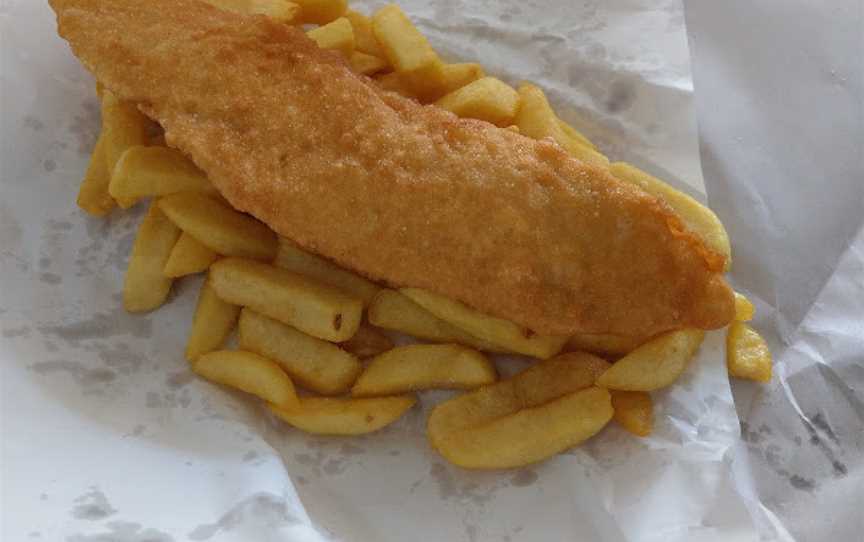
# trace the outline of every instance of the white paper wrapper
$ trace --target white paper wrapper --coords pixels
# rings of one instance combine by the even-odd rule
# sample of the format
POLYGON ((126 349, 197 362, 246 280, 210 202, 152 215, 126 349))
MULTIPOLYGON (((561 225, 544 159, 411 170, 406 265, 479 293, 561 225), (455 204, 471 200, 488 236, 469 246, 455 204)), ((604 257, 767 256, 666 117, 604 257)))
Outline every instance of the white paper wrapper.
MULTIPOLYGON (((861 494, 861 300, 862 238, 860 220, 841 244, 834 225, 856 222, 849 207, 823 209, 821 237, 807 237, 808 258, 790 256, 802 218, 790 212, 813 194, 789 188, 779 167, 764 185, 748 184, 764 152, 729 141, 730 111, 717 115, 712 106, 735 102, 717 89, 736 89, 734 77, 712 77, 710 58, 700 74, 706 86, 700 106, 709 188, 736 243, 736 280, 760 301, 760 326, 767 330, 781 359, 775 384, 756 392, 750 410, 738 408, 746 421, 744 445, 723 361, 723 332, 712 333, 681 383, 656 396, 656 432, 649 439, 636 439, 613 424, 584 446, 539 465, 511 472, 475 473, 452 467, 428 447, 423 426, 428 409, 447 394, 429 394, 403 420, 375 435, 353 439, 311 438, 272 420, 257 403, 194 378, 181 357, 199 280, 180 281, 170 304, 149 316, 126 315, 119 304, 123 273, 140 212, 116 213, 106 220, 86 218, 73 201, 99 126, 93 83, 55 33, 53 16, 44 2, 8 0, 2 8, 2 178, 0 182, 0 361, 3 385, 2 538, 8 540, 155 542, 181 541, 370 541, 751 540, 815 534, 818 523, 795 519, 825 501, 835 503, 861 494), (783 222, 767 211, 766 200, 784 208, 783 222), (813 286, 811 269, 820 266, 822 288, 813 286)), ((445 57, 481 61, 490 72, 512 82, 530 78, 548 90, 555 107, 613 158, 631 161, 700 196, 702 187, 683 8, 674 0, 620 0, 600 2, 418 2, 401 2, 445 57)), ((704 49, 733 65, 730 51, 763 43, 729 40, 711 20, 733 16, 701 5, 687 12, 692 24, 719 40, 704 49)), ((860 515, 832 518, 834 534, 860 533, 860 515)), ((756 96, 766 81, 757 78, 743 96, 756 96)), ((843 162, 849 173, 862 173, 860 160, 843 162)), ((859 185, 849 184, 848 196, 862 202, 859 185)), ((791 134, 762 133, 759 142, 791 134)))
POLYGON ((736 0, 721 3, 686 1, 686 13, 692 51, 704 171, 711 204, 726 225, 733 242, 735 283, 758 302, 757 326, 768 336, 775 356, 776 377, 769 387, 743 384, 734 388, 744 443, 735 458, 736 482, 765 538, 808 540, 862 540, 864 519, 860 511, 864 490, 864 203, 864 65, 860 60, 864 19, 860 1, 840 0, 823 5, 804 0, 751 2, 736 0))

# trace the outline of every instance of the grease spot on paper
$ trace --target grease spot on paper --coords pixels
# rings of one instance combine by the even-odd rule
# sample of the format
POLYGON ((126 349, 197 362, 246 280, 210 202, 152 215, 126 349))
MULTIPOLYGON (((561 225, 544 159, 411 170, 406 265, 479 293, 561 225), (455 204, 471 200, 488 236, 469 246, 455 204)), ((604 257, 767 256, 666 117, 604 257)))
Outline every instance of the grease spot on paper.
POLYGON ((96 521, 104 519, 116 513, 116 509, 112 507, 104 493, 94 486, 85 494, 75 499, 75 505, 72 510, 71 515, 77 519, 92 521, 96 521))
POLYGON ((539 477, 533 470, 529 469, 521 469, 510 479, 511 485, 518 487, 522 487, 529 486, 533 484, 537 481, 539 477))
POLYGON ((30 337, 31 333, 31 328, 28 326, 20 326, 22 327, 8 328, 4 328, 0 334, 5 338, 15 338, 17 337, 26 338, 30 337))
POLYGON ((152 334, 152 323, 149 318, 139 315, 131 315, 124 310, 121 305, 114 311, 95 314, 90 318, 66 324, 56 325, 43 325, 38 328, 43 334, 54 336, 76 347, 82 340, 93 339, 102 339, 127 334, 137 338, 150 338, 152 334))
POLYGON ((297 523, 298 519, 290 514, 284 500, 274 495, 267 493, 260 493, 251 496, 241 501, 225 513, 214 523, 198 525, 187 535, 190 540, 199 541, 209 540, 221 532, 229 532, 241 524, 251 527, 255 526, 272 530, 297 523))
POLYGON ((797 475, 792 475, 789 479, 790 484, 793 488, 804 491, 811 491, 815 488, 816 484, 814 480, 797 475))
POLYGON ((138 523, 119 521, 107 522, 108 531, 92 535, 76 534, 67 538, 67 542, 174 542, 175 539, 166 533, 153 528, 144 528, 138 523))
POLYGON ((117 376, 115 372, 108 369, 100 368, 89 368, 78 362, 59 360, 51 360, 33 364, 29 368, 33 371, 44 376, 56 373, 66 373, 82 388, 82 392, 86 395, 92 394, 100 392, 99 388, 114 381, 117 376))

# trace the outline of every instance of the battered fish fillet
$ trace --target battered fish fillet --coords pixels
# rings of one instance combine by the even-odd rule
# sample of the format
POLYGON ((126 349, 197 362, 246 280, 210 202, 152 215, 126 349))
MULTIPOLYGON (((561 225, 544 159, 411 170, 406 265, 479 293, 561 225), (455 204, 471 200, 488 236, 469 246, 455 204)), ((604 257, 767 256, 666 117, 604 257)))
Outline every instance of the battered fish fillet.
POLYGON ((301 245, 367 277, 393 285, 426 288, 544 334, 603 333, 644 336, 679 327, 717 328, 730 322, 734 313, 732 292, 720 275, 724 260, 690 232, 664 203, 575 159, 550 141, 535 141, 480 121, 462 120, 434 106, 423 106, 378 88, 371 80, 354 74, 337 54, 321 50, 299 30, 258 16, 246 17, 224 12, 196 0, 50 0, 59 20, 59 32, 99 81, 122 98, 138 103, 141 110, 164 126, 168 144, 190 155, 234 207, 252 214, 301 245))

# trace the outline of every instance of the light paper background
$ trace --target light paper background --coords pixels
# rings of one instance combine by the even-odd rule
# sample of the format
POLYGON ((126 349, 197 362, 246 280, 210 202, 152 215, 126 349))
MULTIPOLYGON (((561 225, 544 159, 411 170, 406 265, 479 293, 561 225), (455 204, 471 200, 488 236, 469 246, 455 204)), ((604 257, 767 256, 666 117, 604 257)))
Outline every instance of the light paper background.
MULTIPOLYGON (((769 386, 736 385, 735 395, 744 424, 743 442, 723 362, 723 333, 711 333, 698 359, 679 384, 657 396, 657 430, 650 439, 635 439, 613 425, 586 445, 540 465, 505 473, 471 473, 452 467, 428 448, 423 427, 428 408, 447 394, 424 394, 422 406, 380 434, 357 439, 310 438, 272 421, 255 402, 192 378, 181 356, 199 280, 181 281, 170 304, 149 316, 127 316, 120 307, 121 279, 140 213, 117 213, 107 220, 86 218, 73 203, 99 125, 92 81, 55 34, 53 16, 43 1, 7 0, 0 6, 2 137, 0 192, 0 367, 2 371, 2 500, 0 506, 3 540, 95 542, 242 541, 395 541, 726 540, 850 538, 861 532, 861 514, 853 513, 862 496, 862 267, 862 68, 849 55, 862 21, 852 2, 823 14, 801 0, 752 14, 740 0, 717 8, 701 2, 688 3, 687 17, 694 51, 698 109, 708 191, 735 243, 735 282, 760 302, 758 325, 774 343, 778 378, 769 386), (809 40, 793 53, 782 48, 805 19, 809 40), (834 98, 815 115, 793 114, 788 106, 812 104, 829 94, 834 98), (739 28, 744 12, 750 26, 739 28)), ((587 1, 583 2, 401 2, 442 53, 453 59, 480 60, 491 72, 512 82, 531 79, 546 87, 556 108, 614 158, 632 161, 696 195, 703 193, 683 6, 673 0, 587 1)))
POLYGON ((785 540, 862 540, 864 525, 861 503, 864 498, 864 181, 864 65, 860 53, 864 48, 864 4, 856 0, 838 0, 827 3, 793 0, 707 2, 686 0, 685 5, 692 53, 703 165, 711 204, 729 230, 735 256, 735 283, 759 302, 757 325, 773 342, 777 378, 767 387, 745 384, 735 386, 735 399, 742 422, 743 443, 735 461, 737 486, 750 501, 760 528, 785 540))

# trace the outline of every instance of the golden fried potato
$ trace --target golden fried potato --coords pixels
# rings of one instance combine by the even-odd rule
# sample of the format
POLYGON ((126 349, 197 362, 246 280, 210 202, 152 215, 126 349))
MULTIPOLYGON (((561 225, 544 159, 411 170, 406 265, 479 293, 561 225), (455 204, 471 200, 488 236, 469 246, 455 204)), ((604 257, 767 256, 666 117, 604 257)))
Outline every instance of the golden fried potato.
POLYGON ((755 314, 755 308, 751 301, 745 296, 739 292, 735 292, 735 320, 745 322, 752 320, 755 314))
POLYGON ((249 15, 254 14, 265 15, 277 22, 282 23, 292 23, 298 16, 300 12, 300 7, 298 4, 288 0, 205 0, 207 3, 226 11, 249 15))
POLYGON ((300 6, 300 14, 295 22, 299 22, 307 24, 314 24, 325 25, 341 17, 346 13, 348 0, 292 0, 300 6))
POLYGON ((184 231, 178 239, 173 248, 163 271, 165 276, 175 278, 206 271, 212 263, 218 259, 219 255, 184 231))
POLYGON ((564 349, 568 351, 584 351, 606 356, 615 357, 622 356, 630 352, 647 340, 634 337, 626 337, 608 334, 580 334, 570 337, 564 349))
POLYGON ((251 352, 222 350, 206 353, 191 364, 194 371, 207 379, 220 384, 238 389, 257 396, 266 401, 281 408, 295 409, 299 403, 292 381, 284 371, 274 362, 251 352))
POLYGON ((363 75, 372 75, 388 68, 387 60, 364 53, 356 51, 349 57, 349 62, 353 71, 356 73, 363 75))
POLYGON ((230 303, 244 306, 296 328, 314 337, 335 342, 347 340, 356 332, 362 316, 362 303, 358 298, 350 296, 337 289, 317 283, 301 275, 252 260, 237 258, 224 258, 211 265, 210 276, 211 284, 219 296, 230 303))
POLYGON ((243 308, 239 324, 239 343, 241 348, 257 353, 275 361, 300 385, 318 393, 328 395, 341 393, 347 391, 355 381, 362 369, 357 357, 335 345, 303 333, 292 327, 247 308, 243 308))
POLYGON ((300 399, 300 407, 295 409, 284 409, 271 405, 271 409, 275 415, 287 423, 307 433, 331 435, 356 435, 374 432, 397 420, 416 403, 416 397, 409 395, 369 398, 327 398, 309 397, 300 399))
POLYGON ((613 415, 609 392, 603 388, 591 387, 587 389, 565 395, 548 403, 523 409, 479 426, 470 427, 440 436, 433 443, 435 447, 447 460, 460 467, 472 469, 498 469, 519 467, 543 460, 578 444, 596 434, 609 422, 613 415))
POLYGON ((671 384, 682 374, 702 343, 706 332, 696 329, 683 329, 662 334, 641 345, 618 361, 598 379, 598 385, 608 388, 627 391, 651 391, 665 387, 671 384))
POLYGON ((463 118, 472 118, 486 121, 501 127, 511 124, 519 105, 519 96, 512 87, 493 77, 485 77, 466 85, 442 97, 435 104, 463 118))
MULTIPOLYGON (((109 174, 113 174, 115 166, 125 151, 131 147, 147 145, 148 141, 148 128, 151 124, 150 120, 140 112, 134 104, 120 101, 113 93, 105 89, 103 93, 101 113, 102 117, 102 133, 104 137, 106 163, 109 174)), ((132 206, 137 200, 122 197, 117 203, 124 209, 132 206)))
POLYGON ((351 391, 354 397, 382 396, 429 389, 471 389, 494 382, 497 377, 494 365, 484 356, 478 352, 459 345, 451 344, 430 345, 426 344, 413 344, 395 348, 376 356, 361 374, 351 391))
POLYGON ((559 126, 563 131, 565 135, 583 145, 597 151, 596 146, 584 135, 571 125, 559 118, 558 117, 557 122, 559 126))
POLYGON ((685 224, 687 228, 702 238, 707 246, 725 258, 725 267, 727 271, 731 264, 731 248, 728 235, 724 227, 714 212, 691 197, 673 188, 664 182, 627 163, 618 162, 611 165, 610 173, 620 180, 634 184, 650 194, 663 200, 676 212, 685 224))
POLYGON ((439 318, 404 295, 394 290, 382 289, 373 299, 368 308, 368 318, 371 324, 386 329, 397 331, 417 338, 439 343, 457 343, 487 352, 507 353, 507 350, 477 338, 457 327, 439 318))
POLYGON ((523 409, 536 407, 566 395, 592 386, 600 375, 610 367, 609 363, 598 357, 585 353, 567 353, 536 363, 509 379, 485 386, 472 392, 460 395, 436 406, 430 415, 428 422, 428 435, 434 447, 437 441, 454 432, 483 425, 496 419, 511 415, 523 409))
POLYGON ((505 320, 489 316, 476 311, 457 301, 449 299, 429 291, 413 288, 404 288, 399 291, 438 317, 476 337, 494 344, 508 351, 545 359, 553 356, 561 351, 568 338, 564 336, 545 336, 535 334, 526 328, 505 320))
POLYGON ((116 199, 126 198, 133 199, 152 196, 162 196, 182 192, 198 192, 215 194, 216 190, 203 172, 179 151, 167 147, 151 146, 135 146, 127 149, 120 157, 112 173, 109 189, 110 195, 116 199))
POLYGON ((169 293, 173 280, 163 274, 163 270, 173 248, 181 232, 161 211, 157 200, 150 205, 147 213, 141 223, 131 253, 125 278, 123 294, 124 308, 130 312, 143 312, 155 309, 163 304, 169 293))
POLYGON ((443 63, 426 38, 411 22, 401 9, 393 3, 382 8, 373 15, 372 22, 374 35, 380 44, 389 63, 399 73, 401 81, 418 96, 422 99, 433 100, 442 94, 445 86, 443 63))
POLYGON ((349 9, 345 12, 344 17, 348 19, 352 26, 355 38, 356 51, 381 59, 385 59, 385 53, 376 39, 373 31, 371 19, 365 15, 349 9))
POLYGON ((772 376, 772 358, 766 342, 751 326, 737 320, 730 325, 727 334, 727 346, 726 351, 728 372, 732 377, 747 379, 765 383, 770 381, 772 376))
POLYGON ((453 63, 451 64, 445 64, 442 69, 443 73, 443 83, 442 94, 448 94, 484 77, 486 75, 482 66, 476 63, 453 63))
POLYGON ((160 207, 177 226, 218 254, 271 261, 275 255, 277 246, 276 235, 264 224, 247 215, 240 213, 221 201, 198 193, 184 192, 163 197, 160 201, 160 207))
POLYGON ((649 436, 653 429, 653 403, 651 397, 647 392, 611 390, 611 398, 614 411, 613 419, 621 425, 624 429, 633 434, 642 437, 649 436))
POLYGON ((362 300, 367 306, 381 289, 378 285, 323 258, 303 250, 290 240, 280 236, 274 264, 276 266, 307 277, 325 285, 334 287, 362 300))
POLYGON ((534 406, 572 392, 595 384, 597 379, 602 374, 611 366, 606 360, 592 354, 581 352, 571 352, 558 355, 553 358, 536 363, 514 376, 512 380, 523 407, 534 406))
POLYGON ((307 32, 307 36, 318 44, 319 48, 336 50, 344 54, 347 58, 351 56, 355 49, 355 40, 352 27, 348 19, 341 17, 331 22, 307 32))
POLYGON ((569 153, 583 162, 603 168, 609 168, 609 159, 592 148, 569 136, 561 126, 544 93, 540 88, 525 82, 518 90, 520 98, 520 106, 515 119, 515 123, 523 135, 536 139, 550 137, 569 153))
POLYGON ((185 355, 188 360, 193 362, 198 359, 201 355, 221 349, 236 324, 241 307, 226 302, 220 298, 207 280, 201 287, 194 316, 187 343, 185 355))
POLYGON ((391 349, 394 345, 390 338, 388 337, 377 328, 368 324, 362 323, 357 331, 351 338, 346 341, 339 343, 339 347, 351 353, 360 358, 366 358, 374 356, 391 349))
POLYGON ((105 151, 105 137, 101 132, 90 159, 88 167, 79 189, 77 204, 81 209, 93 216, 106 216, 117 204, 108 191, 111 177, 107 162, 105 151))
POLYGON ((471 63, 455 63, 453 64, 444 64, 442 68, 443 83, 439 90, 431 89, 424 92, 417 92, 396 72, 389 73, 377 76, 377 80, 385 90, 389 90, 409 98, 420 99, 428 103, 444 95, 457 90, 485 76, 483 69, 479 64, 471 63))

